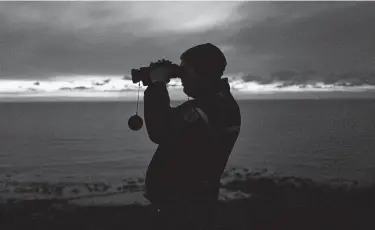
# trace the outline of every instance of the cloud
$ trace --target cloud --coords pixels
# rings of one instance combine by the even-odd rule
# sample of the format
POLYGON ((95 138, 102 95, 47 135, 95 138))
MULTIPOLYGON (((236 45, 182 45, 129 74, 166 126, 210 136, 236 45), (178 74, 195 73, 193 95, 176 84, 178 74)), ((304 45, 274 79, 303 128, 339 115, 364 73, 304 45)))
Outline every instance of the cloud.
POLYGON ((270 84, 276 82, 281 82, 285 85, 295 85, 306 84, 314 82, 321 81, 315 76, 318 76, 316 71, 310 70, 304 71, 286 70, 280 70, 282 71, 277 71, 265 76, 253 75, 250 74, 241 76, 242 79, 246 82, 256 82, 260 84, 270 84))
POLYGON ((248 74, 250 75, 245 75, 240 78, 245 82, 256 82, 260 84, 269 84, 273 82, 273 79, 265 77, 262 77, 258 75, 254 75, 248 74))
POLYGON ((327 74, 321 73, 311 70, 304 71, 288 70, 282 70, 271 73, 269 76, 262 77, 258 75, 244 75, 240 77, 244 82, 255 82, 259 84, 266 84, 279 83, 278 88, 297 85, 301 88, 305 88, 306 85, 313 85, 319 87, 316 83, 321 83, 326 85, 349 86, 375 85, 375 71, 369 72, 364 71, 352 72, 332 72, 327 74))
POLYGON ((110 79, 105 79, 107 80, 103 80, 102 82, 93 82, 93 85, 100 86, 107 84, 112 80, 110 79))
MULTIPOLYGON (((59 77, 53 80, 41 80, 39 85, 35 85, 35 81, 31 80, 0 80, 0 101, 52 101, 61 100, 65 101, 88 100, 137 100, 138 96, 138 90, 140 91, 140 100, 143 100, 143 92, 146 87, 142 86, 138 89, 138 85, 133 83, 129 80, 125 79, 121 76, 101 77, 94 76, 90 78, 77 76, 75 77, 59 77), (96 85, 97 82, 103 82, 110 79, 107 84, 101 85, 96 85)), ((284 82, 272 82, 268 84, 262 84, 252 80, 257 78, 247 79, 250 81, 245 81, 246 77, 239 75, 229 75, 228 77, 232 93, 236 99, 246 99, 257 98, 261 99, 302 98, 338 98, 342 97, 375 98, 375 85, 367 85, 331 84, 325 84, 321 82, 313 84, 288 85, 284 82)), ((172 79, 168 85, 168 89, 171 100, 186 100, 187 96, 183 93, 180 80, 172 79)))
POLYGON ((375 85, 375 71, 367 73, 365 72, 356 72, 336 73, 332 73, 326 76, 325 78, 325 82, 329 84, 344 85, 348 86, 369 85, 375 85))
POLYGON ((74 88, 68 87, 62 87, 59 89, 58 90, 58 91, 62 91, 69 90, 67 91, 76 90, 88 90, 93 89, 92 87, 78 86, 76 87, 72 87, 74 88))
POLYGON ((279 2, 273 5, 276 9, 269 13, 266 19, 247 25, 246 21, 237 25, 240 29, 239 34, 228 39, 228 43, 236 44, 236 50, 249 54, 253 63, 249 63, 255 72, 260 73, 275 72, 284 69, 306 70, 311 69, 321 72, 370 70, 374 70, 375 44, 375 13, 375 4, 371 2, 351 2, 347 3, 339 2, 326 3, 322 2, 289 3, 279 2))
MULTIPOLYGON (((256 90, 310 90, 310 88, 339 87, 374 85, 375 61, 375 4, 370 2, 119 2, 0 2, 0 70, 0 92, 9 92, 13 90, 41 92, 54 92, 63 89, 75 91, 136 91, 138 86, 132 83, 129 75, 131 68, 139 68, 164 57, 178 63, 181 53, 192 46, 210 41, 220 47, 227 57, 228 65, 225 74, 236 76, 231 81, 235 90, 256 90), (109 76, 124 76, 114 78, 109 76)), ((180 87, 179 83, 173 82, 170 87, 180 87)))
POLYGON ((167 56, 179 62, 179 55, 186 49, 202 41, 201 35, 212 30, 221 31, 242 18, 235 11, 242 3, 238 2, 114 2, 3 2, 0 5, 0 57, 1 73, 0 78, 33 78, 38 77, 42 79, 57 75, 123 75, 129 71, 151 61, 159 60, 162 56, 167 56))

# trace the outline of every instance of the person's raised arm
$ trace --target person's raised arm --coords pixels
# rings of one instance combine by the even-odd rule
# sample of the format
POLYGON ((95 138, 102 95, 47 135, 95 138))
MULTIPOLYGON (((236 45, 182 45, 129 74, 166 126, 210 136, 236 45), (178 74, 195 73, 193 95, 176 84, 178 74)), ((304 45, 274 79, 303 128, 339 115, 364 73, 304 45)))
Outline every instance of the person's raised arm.
POLYGON ((164 68, 159 68, 151 72, 150 77, 152 82, 144 92, 144 114, 146 127, 150 140, 156 144, 160 144, 165 141, 170 137, 180 135, 189 130, 198 128, 199 129, 204 126, 204 122, 201 116, 192 103, 186 102, 182 105, 175 108, 170 107, 170 99, 166 84, 169 82, 169 71, 164 68))
POLYGON ((148 86, 144 93, 144 114, 146 127, 150 140, 159 145, 168 135, 167 128, 167 120, 173 110, 170 106, 170 100, 168 92, 166 87, 166 83, 160 82, 154 82, 148 86))

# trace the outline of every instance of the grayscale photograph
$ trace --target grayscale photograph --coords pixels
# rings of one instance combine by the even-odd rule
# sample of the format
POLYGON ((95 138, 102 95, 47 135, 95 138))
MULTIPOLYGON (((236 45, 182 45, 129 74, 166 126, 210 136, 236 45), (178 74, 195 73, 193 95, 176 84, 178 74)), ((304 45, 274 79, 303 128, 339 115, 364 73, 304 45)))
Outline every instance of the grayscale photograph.
POLYGON ((0 229, 79 230, 89 229, 170 230, 270 230, 375 229, 375 2, 364 1, 91 1, 1 1, 0 6, 0 229))

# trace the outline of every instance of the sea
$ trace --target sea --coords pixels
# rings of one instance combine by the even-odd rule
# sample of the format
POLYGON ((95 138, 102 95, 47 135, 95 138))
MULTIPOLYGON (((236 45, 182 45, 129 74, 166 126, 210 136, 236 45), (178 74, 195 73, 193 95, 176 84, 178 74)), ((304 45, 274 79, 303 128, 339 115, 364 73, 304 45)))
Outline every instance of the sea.
MULTIPOLYGON (((131 131, 128 126, 128 119, 136 113, 137 106, 136 102, 122 101, 90 102, 10 102, 0 103, 0 198, 18 197, 24 199, 35 199, 41 196, 59 196, 75 200, 98 201, 100 196, 108 200, 109 195, 116 196, 118 202, 120 193, 129 193, 129 188, 136 192, 137 186, 128 186, 137 184, 141 189, 147 168, 157 147, 148 137, 145 125, 140 131, 131 131), (46 192, 46 187, 55 188, 54 192, 46 192)), ((251 172, 258 172, 265 176, 309 178, 319 182, 356 181, 364 185, 375 182, 375 99, 344 99, 268 100, 239 100, 242 120, 241 132, 225 169, 245 169, 251 172)), ((143 118, 143 103, 140 101, 138 114, 143 118)), ((142 196, 138 194, 136 198, 121 198, 139 201, 142 196)), ((174 101, 171 106, 176 106, 184 101, 174 101)))

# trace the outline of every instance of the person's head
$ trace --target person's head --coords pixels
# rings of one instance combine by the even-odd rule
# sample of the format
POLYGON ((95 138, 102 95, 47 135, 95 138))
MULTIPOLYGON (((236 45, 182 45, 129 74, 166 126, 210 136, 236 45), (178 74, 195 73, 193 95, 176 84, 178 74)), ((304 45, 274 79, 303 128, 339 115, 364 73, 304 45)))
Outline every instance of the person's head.
POLYGON ((198 45, 187 50, 182 54, 180 58, 181 60, 180 67, 182 67, 182 72, 181 81, 183 85, 185 94, 193 98, 203 94, 212 89, 213 86, 218 82, 219 82, 227 64, 225 56, 219 48, 215 46, 210 43, 198 45))

